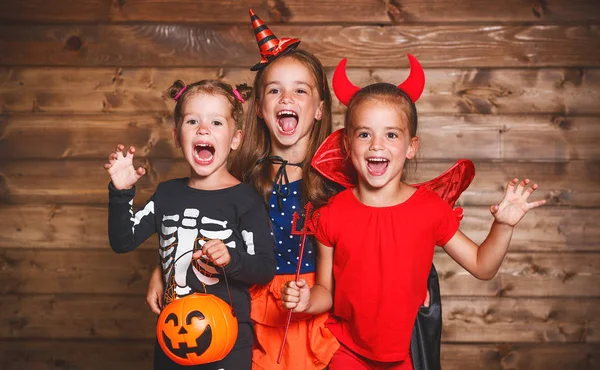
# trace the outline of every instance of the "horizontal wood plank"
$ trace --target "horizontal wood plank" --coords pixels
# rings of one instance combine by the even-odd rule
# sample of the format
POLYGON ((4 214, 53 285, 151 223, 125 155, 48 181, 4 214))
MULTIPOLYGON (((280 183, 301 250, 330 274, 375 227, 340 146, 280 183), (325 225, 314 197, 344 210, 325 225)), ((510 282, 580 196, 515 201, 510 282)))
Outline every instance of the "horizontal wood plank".
MULTIPOLYGON (((305 27, 285 25, 277 28, 278 34, 301 39, 304 46, 319 57, 324 65, 334 67, 342 57, 347 57, 351 67, 403 67, 407 66, 406 53, 414 53, 424 67, 551 67, 600 66, 600 27, 596 25, 519 25, 489 25, 395 26, 334 25, 305 27)), ((90 66, 217 67, 248 67, 258 60, 256 43, 250 26, 163 24, 141 24, 95 25, 0 25, 0 65, 53 66, 90 66)))
POLYGON ((475 344, 456 344, 444 343, 441 347, 441 361, 443 370, 462 370, 466 368, 482 370, 555 370, 578 369, 597 369, 600 365, 600 347, 593 344, 563 344, 559 345, 545 344, 499 344, 495 345, 475 344))
MULTIPOLYGON (((421 141, 419 152, 420 158, 429 160, 454 158, 526 160, 546 160, 563 161, 571 159, 600 159, 600 149, 596 139, 600 134, 600 116, 588 117, 524 116, 466 115, 421 115, 419 122, 418 134, 421 141)), ((162 158, 182 157, 181 150, 174 147, 172 116, 152 115, 109 114, 105 115, 52 115, 28 114, 0 118, 0 157, 11 159, 82 159, 105 158, 110 150, 119 142, 137 147, 137 157, 162 158)), ((335 128, 343 127, 343 115, 335 115, 335 128)))
POLYGON ((23 340, 12 339, 0 341, 0 367, 4 370, 139 370, 153 369, 154 340, 137 340, 127 341, 117 339, 103 340, 33 340, 29 339, 23 340))
MULTIPOLYGON (((443 299, 443 341, 457 343, 514 343, 600 343, 600 321, 598 311, 600 299, 584 298, 569 299, 545 298, 473 298, 467 299, 447 297, 443 299)), ((156 315, 146 307, 144 296, 70 295, 36 295, 26 296, 2 295, 0 299, 0 338, 71 339, 79 338, 84 339, 114 338, 123 339, 154 339, 156 315)))
MULTIPOLYGON (((121 340, 17 340, 0 340, 0 366, 5 370, 72 370, 76 369, 95 370, 144 370, 152 367, 154 341, 150 340, 125 341, 121 340)), ((600 348, 593 344, 478 344, 459 344, 445 343, 441 348, 441 359, 443 370, 463 370, 467 363, 470 370, 554 370, 577 369, 596 369, 600 363, 600 348)))
MULTIPOLYGON (((139 113, 158 112, 162 115, 172 113, 173 103, 163 94, 175 80, 181 79, 189 83, 203 79, 218 79, 231 84, 247 83, 252 84, 253 73, 246 68, 167 68, 163 69, 147 68, 12 68, 0 67, 0 113, 21 112, 82 113, 131 112, 139 113)), ((416 104, 420 113, 469 114, 517 114, 546 113, 559 116, 577 114, 600 115, 600 69, 589 68, 507 69, 482 68, 478 69, 426 69, 427 83, 422 96, 416 104)), ((348 75, 351 81, 358 86, 364 86, 376 82, 402 82, 409 71, 405 68, 382 69, 348 68, 348 75)), ((340 113, 346 109, 333 97, 333 111, 340 113)), ((328 67, 327 72, 330 81, 334 69, 328 67)))
MULTIPOLYGON (((90 250, 83 244, 78 250, 10 249, 0 249, 0 279, 5 282, 0 289, 1 294, 82 294, 87 293, 144 295, 147 291, 150 274, 159 261, 156 247, 122 255, 114 254, 107 245, 104 250, 90 250)), ((552 253, 508 253, 496 277, 489 281, 481 281, 476 279, 463 269, 446 254, 442 252, 436 254, 434 261, 440 277, 442 296, 459 296, 470 297, 474 296, 539 297, 600 297, 600 253, 581 253, 562 254, 552 253)))
MULTIPOLYGON (((107 217, 106 205, 99 206, 85 205, 29 205, 2 206, 4 212, 0 212, 0 222, 4 227, 3 236, 0 240, 0 248, 70 249, 76 248, 108 250, 107 217)), ((596 227, 600 214, 599 209, 574 209, 562 207, 542 207, 527 214, 514 231, 510 251, 545 252, 600 252, 600 228, 596 227)), ((493 219, 487 207, 465 207, 464 212, 465 216, 461 223, 461 230, 476 242, 481 243, 488 234, 493 219)), ((154 250, 158 247, 156 239, 152 238, 141 246, 142 249, 154 250)))
POLYGON ((561 342, 592 343, 600 340, 598 325, 599 302, 595 299, 573 298, 574 299, 556 298, 543 299, 539 298, 473 298, 465 299, 448 297, 443 300, 443 340, 454 342, 523 342, 548 343, 561 342))
POLYGON ((446 253, 442 252, 435 255, 434 262, 439 273, 442 296, 482 296, 543 297, 575 296, 586 297, 600 297, 600 255, 592 254, 508 253, 503 262, 497 274, 491 281, 481 281, 476 279, 463 269, 446 253))
MULTIPOLYGON (((461 196, 459 204, 470 206, 491 205, 502 200, 506 183, 514 177, 523 178, 528 177, 541 185, 534 197, 538 199, 547 199, 550 205, 556 205, 586 207, 596 207, 600 205, 600 189, 599 184, 600 162, 592 161, 548 162, 484 161, 475 161, 476 175, 472 184, 461 196)), ((107 200, 107 185, 110 179, 102 165, 108 160, 71 160, 67 161, 55 160, 42 161, 36 160, 18 160, 0 162, 0 202, 17 204, 36 203, 84 203, 105 204, 107 200)), ((148 173, 137 182, 138 191, 136 201, 142 203, 151 196, 159 182, 173 178, 189 176, 189 167, 184 160, 134 158, 134 166, 143 166, 148 173)), ((406 167, 407 183, 417 183, 430 180, 445 172, 455 162, 441 161, 428 162, 420 160, 406 167)), ((106 158, 115 147, 107 148, 106 158)))
POLYGON ((472 22, 483 21, 506 22, 575 22, 596 22, 600 20, 598 4, 592 0, 574 0, 568 3, 558 0, 549 0, 529 3, 517 0, 507 0, 503 2, 484 0, 464 2, 453 0, 432 0, 411 2, 367 0, 354 0, 350 2, 340 2, 332 0, 274 1, 246 0, 204 1, 185 0, 174 2, 159 2, 148 0, 130 0, 117 2, 90 0, 65 3, 57 0, 24 0, 12 3, 0 3, 0 20, 15 21, 74 22, 112 22, 135 21, 210 23, 249 23, 248 8, 253 8, 261 18, 277 31, 279 26, 275 22, 292 23, 375 23, 379 24, 433 22, 472 22))

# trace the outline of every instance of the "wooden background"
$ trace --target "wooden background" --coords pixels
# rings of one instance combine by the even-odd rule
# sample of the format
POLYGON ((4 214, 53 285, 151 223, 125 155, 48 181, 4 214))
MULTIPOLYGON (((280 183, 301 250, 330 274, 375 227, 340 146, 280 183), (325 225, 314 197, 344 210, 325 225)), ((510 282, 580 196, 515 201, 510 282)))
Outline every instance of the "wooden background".
MULTIPOLYGON (((461 228, 476 241, 483 241, 492 220, 487 207, 500 198, 507 179, 528 175, 542 185, 537 195, 550 203, 528 215, 516 229, 510 251, 497 276, 487 283, 474 279, 442 252, 435 258, 441 277, 444 322, 443 369, 600 369, 600 2, 596 0, 262 0, 162 1, 140 0, 0 0, 0 223, 4 229, 0 236, 0 369, 151 369, 155 317, 144 304, 148 278, 157 258, 154 239, 133 253, 118 256, 109 249, 106 229, 107 175, 101 165, 118 142, 139 146, 138 162, 149 170, 139 185, 138 205, 148 198, 159 181, 186 174, 186 167, 170 139, 172 103, 162 93, 174 79, 221 78, 228 82, 252 81, 248 68, 259 60, 246 9, 251 6, 279 37, 300 37, 303 46, 317 55, 327 67, 329 77, 340 58, 349 57, 349 76, 358 86, 377 81, 401 82, 407 74, 407 51, 417 56, 426 69, 427 86, 417 105, 421 115, 422 150, 414 182, 433 178, 462 156, 474 160, 478 172, 474 182, 460 200, 466 215, 461 228)), ((337 124, 341 123, 343 110, 336 99, 334 109, 337 124)))

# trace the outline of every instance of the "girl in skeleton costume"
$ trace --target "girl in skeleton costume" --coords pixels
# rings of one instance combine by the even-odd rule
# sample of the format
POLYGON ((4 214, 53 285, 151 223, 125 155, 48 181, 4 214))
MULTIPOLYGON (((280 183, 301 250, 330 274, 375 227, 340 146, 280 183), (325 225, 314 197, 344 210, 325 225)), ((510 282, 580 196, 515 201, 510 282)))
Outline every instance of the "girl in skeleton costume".
POLYGON ((446 189, 458 195, 471 180, 469 161, 461 161, 439 180, 416 186, 401 182, 405 161, 414 158, 418 149, 416 101, 424 89, 424 74, 417 60, 410 55, 411 76, 400 86, 384 83, 373 84, 361 89, 350 84, 345 73, 345 59, 336 69, 333 79, 334 90, 340 101, 348 106, 344 130, 326 141, 313 160, 313 165, 330 178, 348 186, 316 212, 318 255, 316 283, 312 288, 304 281, 289 281, 282 291, 282 305, 299 313, 320 314, 334 308, 327 326, 341 343, 329 366, 329 370, 384 369, 413 369, 410 346, 415 318, 426 294, 427 282, 435 245, 443 246, 447 253, 474 276, 480 279, 490 279, 496 274, 507 250, 514 227, 529 210, 542 205, 545 201, 527 202, 529 195, 537 188, 535 184, 529 187, 529 180, 510 180, 502 202, 490 208, 495 220, 485 241, 479 247, 459 230, 459 217, 439 195, 437 184, 448 183, 446 189))
MULTIPOLYGON (((251 368, 253 334, 250 316, 250 285, 268 283, 274 277, 275 267, 273 241, 264 202, 252 187, 231 175, 226 166, 230 151, 238 149, 242 138, 241 126, 243 97, 241 92, 224 83, 205 80, 187 86, 178 80, 170 89, 171 96, 177 101, 174 112, 174 138, 190 168, 190 177, 161 182, 144 208, 134 214, 132 207, 136 182, 146 171, 142 168, 134 169, 132 162, 135 148, 131 147, 123 154, 124 146, 119 144, 104 166, 112 178, 109 187, 109 238, 112 249, 119 254, 133 250, 153 234, 158 233, 161 274, 166 290, 162 301, 166 304, 173 300, 196 292, 213 294, 232 304, 239 324, 238 337, 233 349, 222 361, 194 367, 200 369, 238 370, 251 368), (231 297, 228 291, 225 278, 229 278, 231 297)), ((156 344, 155 349, 155 370, 183 368, 170 360, 156 344)))

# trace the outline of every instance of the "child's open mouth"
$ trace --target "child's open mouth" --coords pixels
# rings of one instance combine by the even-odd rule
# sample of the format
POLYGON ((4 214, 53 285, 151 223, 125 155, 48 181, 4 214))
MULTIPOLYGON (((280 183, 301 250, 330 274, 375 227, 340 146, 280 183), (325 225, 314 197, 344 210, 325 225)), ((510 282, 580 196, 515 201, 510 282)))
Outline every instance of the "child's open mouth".
POLYGON ((291 110, 283 110, 277 113, 277 121, 280 132, 285 135, 292 135, 296 130, 298 123, 298 114, 291 110))
POLYGON ((194 157, 195 161, 199 164, 209 164, 212 162, 215 151, 214 147, 210 144, 206 143, 196 143, 194 146, 194 157))
POLYGON ((370 175, 375 176, 379 176, 384 175, 388 167, 389 161, 388 159, 379 157, 370 157, 372 158, 367 158, 367 169, 370 175))

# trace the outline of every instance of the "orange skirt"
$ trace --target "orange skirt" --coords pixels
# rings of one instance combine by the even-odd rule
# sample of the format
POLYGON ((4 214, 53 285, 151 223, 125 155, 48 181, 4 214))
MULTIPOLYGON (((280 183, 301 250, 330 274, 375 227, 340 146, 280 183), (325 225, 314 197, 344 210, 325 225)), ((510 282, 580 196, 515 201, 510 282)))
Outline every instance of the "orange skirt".
MULTIPOLYGON (((276 364, 284 334, 288 311, 281 306, 281 290, 287 281, 294 279, 294 275, 276 275, 272 282, 265 286, 256 286, 251 289, 251 316, 254 322, 256 336, 253 350, 252 365, 253 370, 309 370, 325 368, 339 347, 338 341, 329 330, 325 327, 325 323, 328 318, 328 313, 312 316, 293 314, 286 340, 285 347, 281 363, 276 364)), ((310 288, 315 284, 315 273, 300 274, 301 278, 306 280, 310 288)))

